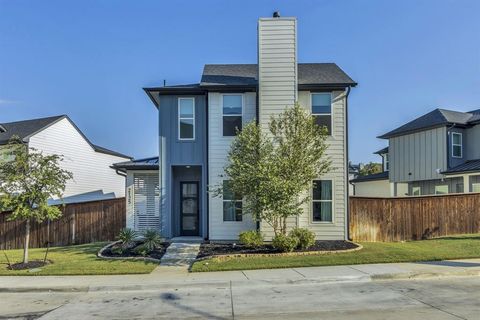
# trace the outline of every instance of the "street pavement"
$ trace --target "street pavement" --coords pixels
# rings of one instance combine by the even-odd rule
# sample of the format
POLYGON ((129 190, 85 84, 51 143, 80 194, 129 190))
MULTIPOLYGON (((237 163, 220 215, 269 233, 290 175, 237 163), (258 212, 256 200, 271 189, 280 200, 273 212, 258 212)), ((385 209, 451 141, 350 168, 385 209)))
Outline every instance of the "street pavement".
POLYGON ((480 277, 475 277, 457 277, 436 279, 408 280, 357 281, 345 282, 272 284, 264 283, 252 283, 248 286, 235 285, 231 282, 225 285, 170 288, 161 288, 146 290, 75 292, 48 292, 0 293, 0 319, 174 319, 359 319, 412 319, 480 319, 480 277))

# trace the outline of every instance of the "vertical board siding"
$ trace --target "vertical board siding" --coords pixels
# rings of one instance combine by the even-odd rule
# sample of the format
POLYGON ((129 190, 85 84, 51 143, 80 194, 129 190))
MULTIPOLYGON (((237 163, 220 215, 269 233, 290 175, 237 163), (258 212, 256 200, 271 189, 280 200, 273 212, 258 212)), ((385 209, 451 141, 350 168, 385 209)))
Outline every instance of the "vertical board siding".
MULTIPOLYGON (((63 207, 61 207, 62 215, 60 219, 53 221, 45 221, 42 223, 32 223, 31 228, 30 242, 29 244, 31 248, 37 248, 46 247, 48 241, 51 246, 60 246, 114 240, 121 229, 125 227, 126 223, 126 203, 125 198, 119 198, 117 199, 105 200, 73 204, 67 204, 63 207)), ((4 250, 9 249, 16 249, 23 248, 23 243, 25 228, 25 223, 17 221, 8 221, 9 212, 0 213, 0 249, 4 250)))
POLYGON ((369 242, 384 241, 388 242, 427 239, 442 236, 475 233, 480 233, 480 194, 458 194, 460 195, 427 196, 408 198, 382 198, 350 197, 350 235, 354 241, 364 241, 369 242))
POLYGON ((436 170, 438 169, 447 170, 447 133, 445 127, 441 127, 392 138, 389 139, 390 166, 391 166, 390 177, 390 182, 407 182, 411 181, 441 179, 441 175, 436 170))

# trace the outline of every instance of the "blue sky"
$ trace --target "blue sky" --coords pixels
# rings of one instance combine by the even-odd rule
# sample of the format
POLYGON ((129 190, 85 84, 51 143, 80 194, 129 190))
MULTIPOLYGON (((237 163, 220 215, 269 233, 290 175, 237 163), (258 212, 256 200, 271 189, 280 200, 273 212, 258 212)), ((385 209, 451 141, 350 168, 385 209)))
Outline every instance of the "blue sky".
POLYGON ((0 0, 0 122, 5 122, 67 113, 94 143, 137 157, 151 156, 157 154, 157 125, 156 110, 141 87, 162 85, 164 79, 170 84, 198 82, 204 63, 256 63, 256 22, 258 17, 270 16, 274 10, 279 10, 283 16, 296 16, 298 20, 298 53, 300 62, 335 62, 360 84, 352 92, 350 102, 350 154, 353 162, 377 160, 372 153, 387 144, 377 136, 437 107, 466 111, 480 107, 480 0, 413 0, 391 1, 382 0, 316 1, 126 1, 114 0, 48 1, 0 0))

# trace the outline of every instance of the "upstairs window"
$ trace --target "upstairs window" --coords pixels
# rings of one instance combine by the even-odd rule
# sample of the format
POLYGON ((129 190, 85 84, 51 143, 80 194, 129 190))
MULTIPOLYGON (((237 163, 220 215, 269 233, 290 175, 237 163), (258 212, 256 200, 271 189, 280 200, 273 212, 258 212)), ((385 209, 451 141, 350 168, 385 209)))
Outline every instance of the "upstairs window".
POLYGON ((316 120, 317 125, 326 127, 329 135, 331 135, 332 129, 332 122, 331 93, 312 93, 312 99, 311 103, 312 107, 311 113, 316 120))
POLYGON ((332 188, 333 184, 332 180, 317 180, 313 181, 312 202, 312 210, 313 216, 312 218, 313 222, 332 222, 333 212, 333 192, 332 188))
POLYGON ((462 134, 460 133, 452 132, 452 157, 457 158, 462 158, 463 148, 462 134))
POLYGON ((242 198, 238 195, 234 194, 230 189, 228 180, 224 180, 223 183, 223 221, 242 221, 242 198))
POLYGON ((240 94, 237 95, 233 94, 229 94, 227 95, 223 95, 222 105, 223 119, 223 136, 235 136, 238 130, 242 130, 242 122, 243 96, 240 94))
POLYGON ((178 98, 178 135, 180 140, 195 140, 195 104, 194 98, 178 98))

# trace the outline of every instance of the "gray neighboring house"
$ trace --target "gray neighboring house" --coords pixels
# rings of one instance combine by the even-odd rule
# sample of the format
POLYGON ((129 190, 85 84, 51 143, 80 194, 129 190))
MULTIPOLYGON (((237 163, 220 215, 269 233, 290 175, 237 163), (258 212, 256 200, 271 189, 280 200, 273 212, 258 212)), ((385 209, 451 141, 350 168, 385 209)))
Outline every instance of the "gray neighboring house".
POLYGON ((199 83, 183 85, 145 88, 146 93, 158 110, 159 128, 159 155, 153 158, 128 161, 116 164, 115 168, 127 174, 127 226, 136 230, 157 229, 167 238, 190 236, 214 240, 238 240, 238 234, 244 230, 260 229, 268 240, 273 234, 271 228, 263 223, 257 224, 249 214, 242 211, 242 200, 234 197, 216 197, 208 192, 208 187, 222 185, 228 189, 228 182, 223 175, 230 146, 238 129, 251 121, 256 121, 265 129, 271 116, 276 115, 297 102, 311 112, 319 124, 327 127, 330 133, 328 154, 332 160, 334 171, 311 182, 319 187, 312 191, 313 201, 304 207, 304 214, 288 221, 288 227, 300 226, 308 228, 316 234, 317 239, 348 239, 348 187, 347 101, 349 90, 357 84, 334 63, 297 63, 297 18, 260 18, 258 22, 258 60, 256 64, 205 64, 199 83))
POLYGON ((442 109, 436 109, 424 115, 378 137, 382 139, 387 139, 389 143, 388 152, 383 155, 387 157, 389 164, 389 181, 393 184, 392 196, 400 196, 404 195, 399 191, 399 185, 408 183, 408 195, 412 196, 455 193, 480 192, 480 109, 467 112, 461 112, 442 109))

